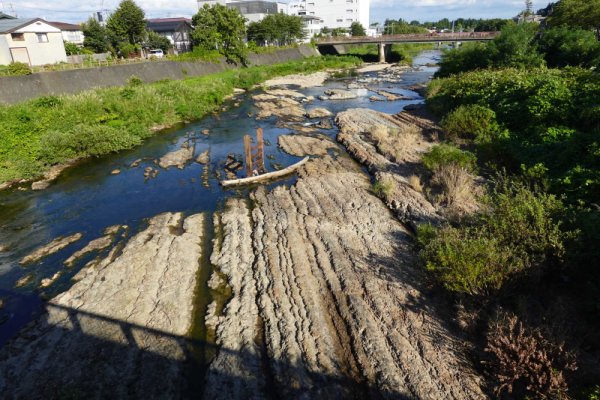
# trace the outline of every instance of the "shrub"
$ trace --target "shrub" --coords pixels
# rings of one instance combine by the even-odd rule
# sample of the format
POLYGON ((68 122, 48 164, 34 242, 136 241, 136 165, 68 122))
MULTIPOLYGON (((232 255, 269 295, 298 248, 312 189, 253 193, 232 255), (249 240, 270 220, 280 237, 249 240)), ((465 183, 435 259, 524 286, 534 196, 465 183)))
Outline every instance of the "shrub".
POLYGON ((479 144, 491 142, 493 138, 497 137, 502 130, 496 120, 496 116, 494 111, 484 106, 473 104, 468 105, 462 105, 445 116, 441 123, 448 139, 456 142, 462 139, 467 139, 479 144))
POLYGON ((372 189, 374 194, 379 197, 387 201, 394 192, 396 188, 395 182, 389 178, 382 178, 381 180, 377 180, 373 185, 372 189))
POLYGON ((527 328, 516 316, 500 312, 495 321, 491 322, 487 335, 487 345, 485 350, 491 356, 491 360, 487 363, 496 382, 495 393, 497 397, 507 393, 517 398, 566 398, 568 389, 565 375, 577 369, 574 356, 565 350, 564 344, 556 344, 545 338, 539 329, 527 328))
POLYGON ((499 291, 509 281, 519 276, 539 277, 545 268, 564 255, 564 242, 574 236, 573 232, 563 232, 555 218, 564 212, 564 208, 560 200, 551 195, 534 192, 521 183, 499 182, 486 201, 487 208, 485 212, 472 218, 470 223, 457 228, 448 226, 437 229, 426 228, 419 232, 419 241, 422 247, 420 255, 427 271, 450 291, 471 295, 491 295, 499 291))
POLYGON ((28 75, 32 74, 32 71, 28 64, 23 63, 19 62, 14 62, 10 64, 9 64, 6 70, 5 74, 11 76, 28 75))
POLYGON ((439 186, 441 190, 441 194, 437 198, 437 202, 444 203, 445 206, 450 208, 450 212, 460 216, 475 210, 478 208, 477 196, 478 190, 473 177, 466 169, 457 165, 451 164, 440 167, 436 170, 432 178, 432 183, 439 186))
POLYGON ((434 145, 430 151, 423 155, 423 163, 428 169, 434 173, 442 168, 452 165, 463 168, 468 172, 472 172, 476 170, 476 165, 477 159, 475 155, 467 151, 464 151, 454 146, 446 144, 434 145))

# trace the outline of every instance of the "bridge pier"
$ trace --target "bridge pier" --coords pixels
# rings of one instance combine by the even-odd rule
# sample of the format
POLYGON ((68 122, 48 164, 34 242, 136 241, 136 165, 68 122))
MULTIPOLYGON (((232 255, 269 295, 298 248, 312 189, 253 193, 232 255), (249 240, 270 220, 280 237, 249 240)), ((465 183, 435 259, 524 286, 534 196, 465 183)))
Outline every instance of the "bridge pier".
POLYGON ((386 57, 391 49, 391 45, 382 43, 379 43, 378 47, 379 53, 379 62, 382 63, 386 63, 386 57))

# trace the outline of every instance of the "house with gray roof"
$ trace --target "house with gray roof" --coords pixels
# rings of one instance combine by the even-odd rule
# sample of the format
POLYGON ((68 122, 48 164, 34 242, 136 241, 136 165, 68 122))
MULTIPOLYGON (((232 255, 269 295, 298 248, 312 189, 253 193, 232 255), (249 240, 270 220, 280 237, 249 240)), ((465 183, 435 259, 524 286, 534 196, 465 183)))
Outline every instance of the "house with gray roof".
POLYGON ((7 65, 13 62, 21 62, 33 66, 53 64, 67 61, 61 29, 39 18, 30 19, 10 18, 0 19, 0 65, 7 65))

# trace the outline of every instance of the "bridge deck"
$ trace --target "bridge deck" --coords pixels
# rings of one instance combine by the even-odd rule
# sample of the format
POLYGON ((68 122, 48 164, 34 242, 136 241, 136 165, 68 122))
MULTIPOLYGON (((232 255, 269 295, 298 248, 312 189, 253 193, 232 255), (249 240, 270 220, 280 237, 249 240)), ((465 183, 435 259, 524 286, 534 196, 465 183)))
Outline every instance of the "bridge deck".
POLYGON ((451 42, 481 41, 493 40, 500 32, 463 32, 461 33, 442 33, 420 34, 384 35, 377 37, 349 37, 343 36, 322 38, 315 43, 318 45, 358 44, 382 44, 405 43, 451 42))

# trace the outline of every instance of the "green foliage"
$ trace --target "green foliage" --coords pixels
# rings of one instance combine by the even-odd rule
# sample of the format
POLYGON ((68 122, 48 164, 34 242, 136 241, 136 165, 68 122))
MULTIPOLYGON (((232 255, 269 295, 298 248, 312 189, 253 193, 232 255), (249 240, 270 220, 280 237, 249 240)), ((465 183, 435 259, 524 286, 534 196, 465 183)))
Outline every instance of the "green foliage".
POLYGON ((517 24, 510 22, 503 27, 501 34, 492 41, 485 44, 468 44, 446 52, 440 64, 440 70, 436 73, 436 77, 446 77, 456 73, 491 67, 533 68, 543 66, 544 62, 543 56, 538 52, 536 38, 538 25, 530 23, 517 24))
POLYGON ((551 191, 567 193, 570 202, 580 201, 597 202, 600 197, 600 145, 598 139, 600 132, 600 108, 597 101, 600 93, 600 76, 590 71, 578 69, 552 70, 543 69, 523 70, 508 69, 496 71, 484 70, 454 76, 432 83, 427 101, 432 110, 443 115, 463 105, 479 105, 494 111, 498 123, 509 130, 492 139, 493 144, 498 145, 495 152, 496 162, 514 172, 523 165, 527 168, 540 164, 546 168, 551 191))
POLYGON ((419 34, 430 33, 426 28, 419 26, 412 25, 402 19, 396 20, 386 19, 384 26, 384 34, 419 34))
POLYGON ((389 180, 377 180, 373 185, 372 190, 375 195, 381 198, 386 199, 392 194, 395 189, 395 185, 393 181, 389 180))
POLYGON ((127 58, 137 53, 140 49, 139 45, 132 44, 124 41, 117 44, 117 48, 118 52, 119 55, 125 58, 127 58))
POLYGON ((486 107, 475 104, 471 105, 462 105, 445 116, 441 123, 447 138, 452 141, 458 141, 465 139, 480 144, 488 143, 504 134, 504 130, 500 126, 496 120, 496 116, 494 111, 486 107))
POLYGON ((82 53, 82 49, 78 46, 76 44, 66 41, 64 41, 64 45, 67 56, 73 55, 77 55, 82 53))
POLYGON ((143 10, 132 0, 122 0, 116 10, 109 18, 106 25, 107 29, 112 33, 114 44, 123 42, 127 42, 132 45, 140 44, 143 40, 146 31, 145 14, 143 10))
POLYGON ((208 76, 177 81, 167 80, 145 85, 139 79, 131 78, 128 86, 93 90, 70 96, 49 96, 14 105, 0 105, 0 182, 39 176, 50 165, 77 157, 96 156, 134 146, 154 133, 151 128, 158 126, 169 126, 181 121, 198 119, 211 112, 218 110, 224 98, 232 93, 234 87, 249 88, 267 79, 280 75, 315 72, 322 69, 351 67, 361 63, 358 59, 346 57, 316 57, 282 64, 230 70, 208 76))
POLYGON ((464 151, 452 145, 446 144, 440 144, 432 147, 430 151, 423 155, 423 163, 430 171, 434 172, 446 166, 454 165, 465 169, 470 172, 476 171, 477 158, 472 152, 464 151))
MULTIPOLYGON (((410 43, 406 44, 393 44, 389 53, 387 54, 386 58, 388 62, 392 63, 396 62, 408 65, 412 63, 412 58, 425 50, 430 50, 434 48, 435 44, 423 43, 410 43)), ((377 44, 366 44, 364 45, 346 45, 346 55, 354 56, 360 58, 365 62, 379 62, 379 56, 377 44)))
POLYGON ((19 62, 14 62, 6 66, 0 66, 0 76, 11 76, 28 75, 32 74, 32 71, 28 64, 23 63, 19 62))
POLYGON ((600 64, 600 44, 592 31, 581 29, 572 29, 564 25, 550 29, 544 31, 539 41, 539 48, 545 58, 546 62, 549 67, 580 66, 590 68, 600 64))
POLYGON ((193 17, 192 21, 195 28, 191 35, 195 46, 197 46, 207 51, 217 50, 231 62, 246 64, 247 51, 244 41, 246 34, 245 18, 241 15, 237 9, 232 9, 219 4, 212 6, 205 4, 193 17))
POLYGON ((265 45, 273 44, 277 46, 283 46, 292 44, 304 38, 305 34, 302 19, 298 16, 294 16, 281 13, 277 13, 268 15, 259 22, 253 22, 248 25, 248 40, 265 45))
POLYGON ((358 22, 353 22, 350 27, 350 35, 353 36, 366 36, 366 32, 364 27, 358 22))
POLYGON ((102 53, 107 52, 110 48, 110 42, 108 38, 108 33, 106 29, 99 22, 92 18, 90 18, 87 22, 82 25, 82 29, 84 36, 84 48, 88 49, 96 53, 102 53))
POLYGON ((557 4, 548 21, 551 26, 557 26, 566 25, 572 27, 578 27, 584 29, 594 29, 597 37, 600 41, 600 0, 560 0, 557 4))
POLYGON ((157 33, 153 31, 146 31, 146 35, 145 39, 143 43, 144 47, 151 49, 162 49, 165 55, 172 46, 168 38, 157 33))
POLYGON ((538 276, 542 270, 564 255, 565 243, 574 234, 563 232, 555 219, 565 211, 562 202, 554 196, 533 191, 521 184, 505 182, 498 184, 487 200, 486 212, 473 218, 470 223, 459 227, 445 226, 436 229, 430 226, 418 227, 418 239, 422 248, 420 253, 425 269, 450 291, 475 296, 486 296, 496 293, 508 282, 518 276, 525 274, 531 277, 538 276))

